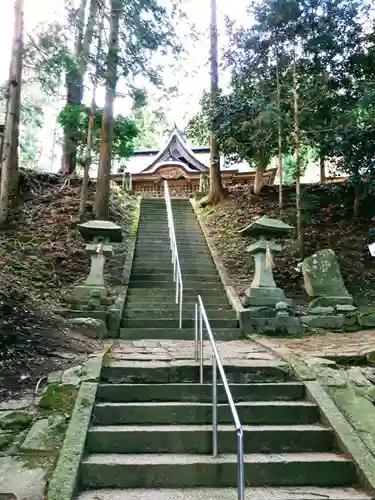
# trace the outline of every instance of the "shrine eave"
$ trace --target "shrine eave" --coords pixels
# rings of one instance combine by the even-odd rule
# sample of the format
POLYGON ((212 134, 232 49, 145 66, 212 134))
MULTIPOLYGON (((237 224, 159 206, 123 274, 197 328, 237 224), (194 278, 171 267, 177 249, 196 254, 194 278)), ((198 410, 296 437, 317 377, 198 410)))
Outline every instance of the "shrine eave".
POLYGON ((208 166, 201 162, 197 156, 188 145, 184 136, 180 130, 175 125, 175 127, 165 146, 158 153, 147 167, 142 170, 142 172, 151 172, 158 168, 163 164, 175 164, 180 163, 184 164, 186 163, 190 171, 206 172, 208 170, 208 166))
MULTIPOLYGON (((148 150, 144 150, 136 151, 132 153, 132 156, 155 156, 161 151, 159 150, 150 149, 148 150)), ((206 154, 210 152, 210 148, 208 147, 192 147, 191 150, 193 153, 198 154, 206 153, 206 154)))

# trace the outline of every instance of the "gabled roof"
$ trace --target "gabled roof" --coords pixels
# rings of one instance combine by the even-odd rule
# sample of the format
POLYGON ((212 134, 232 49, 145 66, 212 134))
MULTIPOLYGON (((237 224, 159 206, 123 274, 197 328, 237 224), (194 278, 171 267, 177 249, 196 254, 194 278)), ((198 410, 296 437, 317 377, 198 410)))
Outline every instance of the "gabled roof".
POLYGON ((188 145, 185 136, 178 128, 175 123, 174 129, 164 148, 162 148, 150 164, 139 173, 151 173, 157 169, 162 163, 180 162, 184 163, 184 159, 187 164, 188 170, 194 172, 204 172, 208 171, 208 166, 201 162, 193 151, 188 145))

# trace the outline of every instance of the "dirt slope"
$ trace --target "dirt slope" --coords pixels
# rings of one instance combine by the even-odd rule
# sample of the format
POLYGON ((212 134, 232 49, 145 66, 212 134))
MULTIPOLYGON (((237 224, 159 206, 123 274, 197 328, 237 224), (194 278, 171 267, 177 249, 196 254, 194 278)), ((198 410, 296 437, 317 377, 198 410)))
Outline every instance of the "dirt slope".
MULTIPOLYGON (((57 176, 28 173, 22 180, 24 202, 11 212, 7 227, 0 232, 0 399, 11 396, 12 392, 27 388, 33 388, 41 375, 75 361, 76 357, 101 348, 101 342, 91 341, 69 328, 65 321, 51 313, 52 308, 61 302, 62 297, 71 291, 75 283, 80 281, 86 276, 89 269, 89 259, 85 251, 85 245, 77 230, 80 186, 73 183, 63 187, 63 181, 57 176)), ((124 225, 131 226, 131 213, 127 213, 114 194, 111 201, 111 219, 124 225)), ((91 187, 88 208, 88 219, 91 215, 94 191, 91 187)))
MULTIPOLYGON (((304 236, 305 240, 305 257, 320 249, 331 248, 336 252, 344 279, 349 291, 353 294, 358 305, 373 304, 375 299, 375 260, 370 255, 367 244, 375 239, 368 236, 369 230, 375 227, 374 217, 375 213, 375 196, 369 196, 361 206, 361 216, 357 218, 353 217, 354 191, 349 185, 341 184, 313 185, 303 186, 302 195, 304 236)), ((222 259, 238 291, 243 291, 251 282, 253 270, 253 259, 244 251, 250 243, 236 233, 242 229, 258 216, 279 217, 278 198, 278 190, 277 186, 263 187, 261 196, 257 197, 253 196, 249 187, 236 186, 232 188, 227 199, 216 207, 201 209, 202 220, 218 249, 222 259)), ((275 255, 275 264, 274 273, 276 282, 285 290, 288 295, 300 303, 306 303, 307 297, 304 290, 302 277, 295 269, 300 257, 294 242, 287 241, 285 250, 275 255)), ((285 206, 281 219, 295 226, 295 196, 293 187, 287 187, 285 191, 285 206)))

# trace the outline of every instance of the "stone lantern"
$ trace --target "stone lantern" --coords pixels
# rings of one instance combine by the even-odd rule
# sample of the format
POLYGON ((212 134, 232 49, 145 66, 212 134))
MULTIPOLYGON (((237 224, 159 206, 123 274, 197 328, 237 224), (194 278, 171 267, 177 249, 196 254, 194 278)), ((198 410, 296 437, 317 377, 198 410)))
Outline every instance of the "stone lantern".
POLYGON ((113 243, 120 243, 122 240, 122 231, 120 227, 112 222, 104 220, 92 220, 78 226, 81 235, 86 242, 86 249, 90 256, 91 260, 91 267, 90 272, 83 285, 76 286, 74 290, 74 294, 77 299, 89 299, 93 297, 103 298, 107 296, 107 289, 104 280, 104 265, 107 258, 113 255, 113 243))
POLYGON ((245 296, 243 302, 244 307, 259 307, 264 306, 273 308, 280 302, 284 303, 288 306, 292 305, 291 299, 287 299, 283 290, 277 287, 273 275, 273 263, 272 254, 273 252, 282 250, 282 245, 274 240, 287 237, 293 232, 294 228, 277 219, 273 219, 265 217, 260 217, 238 233, 243 237, 256 238, 256 242, 252 244, 247 248, 247 252, 253 255, 255 263, 255 270, 253 280, 250 286, 245 292, 245 296))

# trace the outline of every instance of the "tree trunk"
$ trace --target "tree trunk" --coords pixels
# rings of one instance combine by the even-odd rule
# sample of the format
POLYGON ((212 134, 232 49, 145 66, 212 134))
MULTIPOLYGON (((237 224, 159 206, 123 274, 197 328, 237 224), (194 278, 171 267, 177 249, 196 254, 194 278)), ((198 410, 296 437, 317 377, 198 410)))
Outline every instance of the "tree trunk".
POLYGON ((265 152, 265 151, 264 147, 261 147, 258 154, 258 162, 256 170, 255 178, 254 183, 254 195, 259 196, 260 194, 263 183, 263 174, 267 167, 269 162, 269 157, 265 152))
POLYGON ((109 41, 107 60, 106 85, 105 104, 102 118, 100 152, 95 203, 95 213, 97 218, 107 220, 109 212, 110 181, 112 146, 114 122, 113 111, 117 82, 119 24, 122 7, 122 0, 111 0, 110 28, 109 41))
POLYGON ((93 80, 93 90, 91 103, 87 137, 86 154, 84 161, 84 168, 82 181, 79 214, 80 221, 82 221, 84 217, 87 199, 89 172, 92 160, 92 153, 93 135, 95 123, 96 103, 96 94, 99 78, 100 56, 102 41, 102 33, 104 21, 104 8, 102 8, 99 30, 95 66, 95 72, 93 80))
MULTIPOLYGON (((85 14, 88 0, 81 0, 78 15, 78 27, 74 51, 75 67, 68 73, 66 78, 67 96, 67 105, 81 105, 84 91, 83 83, 88 64, 88 60, 93 36, 96 17, 98 9, 98 0, 90 0, 89 15, 85 31, 85 14)), ((63 153, 61 163, 60 174, 69 174, 75 171, 77 161, 77 150, 79 143, 79 139, 76 128, 66 128, 64 130, 63 153)))
MULTIPOLYGON (((210 204, 215 204, 219 202, 224 198, 225 192, 222 183, 220 165, 220 154, 215 134, 216 128, 214 124, 210 139, 210 187, 208 196, 202 200, 200 204, 203 206, 210 204)), ((211 75, 211 103, 212 109, 216 109, 219 86, 218 61, 218 39, 217 16, 217 9, 216 0, 211 0, 211 22, 210 26, 211 34, 210 53, 211 75)))
POLYGON ((283 204, 283 164, 282 141, 282 130, 281 107, 281 89, 280 82, 279 59, 279 55, 277 52, 276 57, 276 75, 277 97, 277 104, 279 116, 278 119, 278 159, 279 181, 279 209, 280 215, 282 214, 283 204))
POLYGON ((299 99, 297 87, 296 51, 294 45, 293 52, 293 90, 294 112, 294 131, 295 147, 296 169, 296 217, 297 235, 298 245, 300 253, 300 257, 303 258, 304 248, 303 234, 301 210, 301 184, 300 180, 301 172, 300 139, 299 110, 299 99))
POLYGON ((5 125, 4 146, 0 190, 0 225, 4 225, 7 221, 10 202, 12 198, 17 192, 18 178, 19 174, 18 165, 19 127, 22 74, 23 53, 24 45, 23 37, 24 15, 24 0, 16 0, 14 8, 15 12, 14 33, 12 45, 9 86, 9 96, 7 112, 7 121, 5 125))
POLYGON ((258 168, 256 171, 254 183, 254 195, 258 196, 260 193, 262 185, 262 180, 263 172, 258 168))
POLYGON ((326 182, 325 167, 325 157, 323 153, 320 153, 319 157, 320 165, 320 181, 321 183, 325 183, 326 182))

